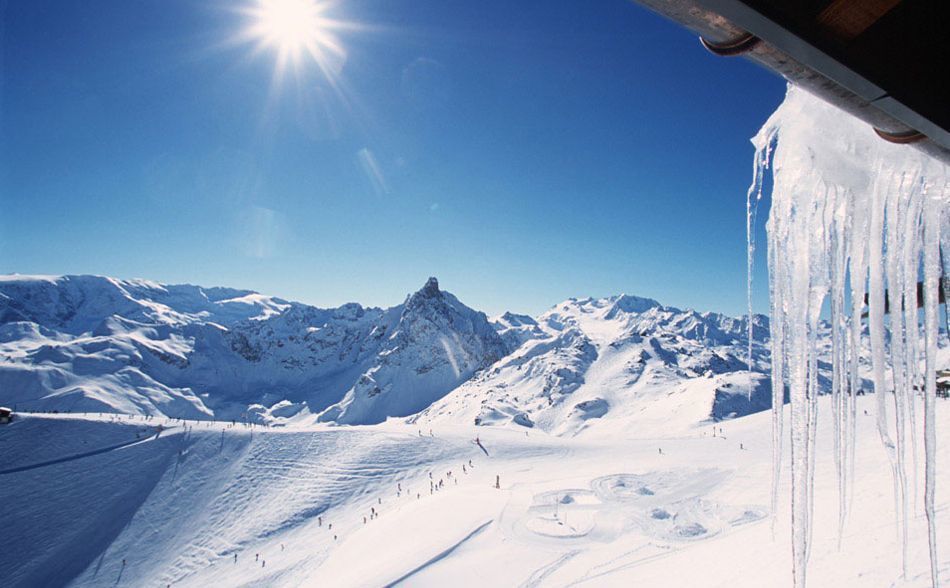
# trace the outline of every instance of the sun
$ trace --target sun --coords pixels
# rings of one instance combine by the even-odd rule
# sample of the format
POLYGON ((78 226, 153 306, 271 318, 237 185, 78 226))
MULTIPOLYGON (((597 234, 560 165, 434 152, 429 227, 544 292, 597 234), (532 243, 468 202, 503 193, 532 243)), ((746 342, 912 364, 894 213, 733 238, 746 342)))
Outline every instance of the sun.
POLYGON ((260 0, 258 4, 256 31, 262 40, 269 45, 277 47, 281 52, 298 52, 312 44, 318 44, 325 33, 319 6, 311 0, 260 0))
POLYGON ((276 50, 278 76, 290 65, 296 68, 308 60, 316 64, 329 76, 334 65, 345 57, 345 53, 334 32, 343 24, 334 20, 325 14, 329 5, 326 1, 314 0, 256 0, 242 11, 248 18, 249 24, 243 35, 257 43, 259 49, 276 50))

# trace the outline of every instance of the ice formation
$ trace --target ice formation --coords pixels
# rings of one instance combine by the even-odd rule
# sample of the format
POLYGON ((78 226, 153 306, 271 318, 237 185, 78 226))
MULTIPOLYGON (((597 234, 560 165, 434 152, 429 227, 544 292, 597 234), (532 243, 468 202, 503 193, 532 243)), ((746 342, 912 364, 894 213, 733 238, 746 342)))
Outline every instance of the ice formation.
POLYGON ((756 150, 754 180, 747 199, 751 250, 754 210, 767 170, 772 174, 771 213, 767 224, 772 336, 773 406, 773 513, 776 504, 783 443, 783 398, 787 392, 790 399, 791 487, 794 585, 804 587, 810 543, 819 392, 817 336, 821 318, 828 317, 832 336, 831 418, 834 424, 834 451, 839 493, 839 532, 845 521, 854 461, 855 401, 863 383, 858 371, 865 332, 870 344, 873 388, 877 398, 877 428, 892 466, 899 535, 905 576, 907 528, 912 496, 916 505, 916 398, 924 391, 924 506, 928 527, 932 582, 937 585, 934 503, 936 359, 939 323, 938 292, 943 271, 939 248, 950 235, 950 175, 944 164, 908 146, 890 144, 878 138, 868 125, 800 89, 790 86, 785 100, 753 139, 756 150), (918 310, 918 275, 923 274, 923 325, 918 310))

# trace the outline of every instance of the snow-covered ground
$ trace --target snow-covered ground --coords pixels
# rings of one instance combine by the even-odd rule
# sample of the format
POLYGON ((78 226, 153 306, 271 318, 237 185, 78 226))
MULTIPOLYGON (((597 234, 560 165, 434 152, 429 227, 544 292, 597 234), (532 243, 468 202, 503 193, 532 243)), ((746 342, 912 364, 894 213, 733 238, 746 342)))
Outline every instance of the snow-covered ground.
MULTIPOLYGON (((746 320, 674 308, 637 296, 569 299, 535 318, 507 313, 491 320, 430 281, 401 304, 385 310, 350 304, 326 310, 241 290, 164 285, 91 276, 41 277, 0 276, 0 403, 28 411, 0 429, 0 586, 241 586, 525 585, 776 586, 791 585, 789 482, 785 477, 772 532, 770 415, 758 412, 770 407, 768 319, 755 315, 749 374, 746 320)), ((927 547, 919 513, 914 520, 908 582, 901 580, 890 465, 875 428, 873 397, 860 398, 852 507, 839 549, 836 483, 828 399, 821 398, 810 585, 927 585, 927 547)), ((946 511, 947 453, 938 454, 938 518, 946 511)), ((938 406, 938 429, 950 424, 950 402, 938 406)), ((830 365, 818 361, 817 385, 827 388, 830 365)), ((830 352, 824 333, 815 340, 823 358, 830 352)), ((948 365, 950 348, 942 347, 936 363, 948 365)), ((922 513, 922 484, 913 511, 922 513)))
MULTIPOLYGON (((780 500, 774 532, 769 514, 770 446, 769 414, 762 413, 726 422, 702 424, 662 437, 610 422, 588 435, 566 438, 516 426, 484 428, 452 423, 415 426, 396 421, 361 427, 318 425, 276 428, 110 415, 26 415, 0 428, 1 586, 262 586, 568 586, 791 586, 791 562, 788 500, 780 500), (473 442, 477 435, 487 454, 473 442)), ((854 496, 839 547, 837 531, 837 492, 831 451, 818 451, 813 544, 807 579, 812 586, 928 586, 927 547, 919 514, 912 520, 910 578, 901 580, 890 467, 874 426, 873 396, 859 398, 854 496)), ((937 506, 939 520, 947 516, 950 456, 944 443, 938 455, 937 506)), ((940 401, 937 413, 939 431, 950 427, 950 403, 940 401)), ((832 444, 829 419, 820 417, 819 449, 832 444)), ((941 571, 950 578, 950 551, 941 548, 941 571)), ((950 545, 950 531, 941 523, 938 545, 950 545)), ((788 476, 784 476, 780 495, 788 496, 788 476)), ((831 407, 821 398, 822 415, 831 407)))

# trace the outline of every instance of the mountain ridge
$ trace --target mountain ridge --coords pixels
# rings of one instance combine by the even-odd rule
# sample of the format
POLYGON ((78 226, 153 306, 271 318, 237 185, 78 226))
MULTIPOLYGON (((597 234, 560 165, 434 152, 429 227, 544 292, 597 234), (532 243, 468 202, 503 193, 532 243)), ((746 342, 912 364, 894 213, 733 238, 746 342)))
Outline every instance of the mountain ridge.
MULTIPOLYGON (((631 388, 646 371, 661 384, 678 385, 690 379, 743 372, 748 319, 667 307, 655 300, 625 294, 602 298, 570 298, 536 317, 508 312, 492 318, 463 304, 433 277, 398 305, 385 309, 349 303, 328 310, 243 289, 162 284, 145 280, 122 280, 101 276, 12 276, 0 276, 0 401, 28 409, 156 414, 194 418, 246 419, 285 424, 316 421, 343 424, 371 424, 391 418, 454 419, 465 413, 467 424, 515 424, 574 434, 594 419, 629 411, 616 409, 629 402, 616 394, 631 388), (516 402, 496 394, 500 383, 523 390, 516 402), (611 388, 604 394, 591 393, 594 384, 611 388), (469 397, 465 407, 449 405, 469 397)), ((767 318, 754 316, 754 370, 765 371, 767 364, 767 318)), ((736 415, 762 407, 732 400, 726 403, 736 415)), ((707 416, 721 418, 712 405, 707 416)))

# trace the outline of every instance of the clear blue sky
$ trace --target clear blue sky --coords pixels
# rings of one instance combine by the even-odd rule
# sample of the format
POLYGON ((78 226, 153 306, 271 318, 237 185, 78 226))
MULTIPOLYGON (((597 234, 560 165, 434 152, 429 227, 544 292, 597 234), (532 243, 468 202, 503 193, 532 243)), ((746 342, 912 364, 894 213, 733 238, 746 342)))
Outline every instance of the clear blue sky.
MULTIPOLYGON (((783 98, 784 81, 742 59, 715 58, 704 51, 691 33, 628 1, 364 0, 336 3, 330 16, 366 26, 336 32, 347 56, 330 64, 343 93, 311 62, 273 84, 277 50, 232 41, 248 22, 226 1, 171 0, 3 1, 0 102, 0 272, 97 274, 249 288, 325 307, 351 301, 380 306, 395 305, 432 275, 469 305, 492 314, 508 309, 534 314, 570 296, 601 296, 624 292, 652 297, 671 305, 740 314, 745 310, 745 192, 753 169, 750 138, 783 98)), ((756 309, 766 310, 765 273, 757 273, 756 309)))

